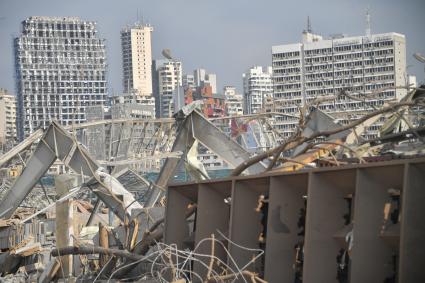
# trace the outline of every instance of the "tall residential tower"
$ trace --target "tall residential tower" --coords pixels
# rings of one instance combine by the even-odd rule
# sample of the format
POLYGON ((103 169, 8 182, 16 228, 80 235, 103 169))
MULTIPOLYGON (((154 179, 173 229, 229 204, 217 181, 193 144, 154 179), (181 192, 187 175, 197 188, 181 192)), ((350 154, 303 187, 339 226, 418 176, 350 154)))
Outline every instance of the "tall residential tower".
POLYGON ((121 36, 123 71, 123 81, 124 93, 131 93, 134 91, 143 96, 152 96, 152 53, 151 36, 153 29, 150 25, 140 24, 136 24, 133 26, 124 28, 121 32, 121 36))
POLYGON ((184 95, 184 91, 182 88, 182 62, 172 59, 159 59, 153 61, 153 67, 152 67, 154 74, 154 91, 156 110, 156 117, 171 117, 177 109, 175 107, 184 95))
POLYGON ((104 40, 98 37, 95 22, 82 20, 75 17, 30 17, 22 22, 22 34, 14 40, 16 79, 18 106, 18 115, 17 119, 18 135, 20 140, 37 129, 47 127, 52 120, 57 120, 64 125, 85 122, 85 107, 95 105, 104 105, 107 96, 106 65, 106 56, 104 40))
POLYGON ((266 99, 272 96, 273 92, 272 72, 272 68, 268 67, 264 68, 260 66, 254 66, 246 71, 243 75, 243 81, 244 103, 244 113, 248 114, 252 114, 261 112, 265 110, 265 103, 266 99))

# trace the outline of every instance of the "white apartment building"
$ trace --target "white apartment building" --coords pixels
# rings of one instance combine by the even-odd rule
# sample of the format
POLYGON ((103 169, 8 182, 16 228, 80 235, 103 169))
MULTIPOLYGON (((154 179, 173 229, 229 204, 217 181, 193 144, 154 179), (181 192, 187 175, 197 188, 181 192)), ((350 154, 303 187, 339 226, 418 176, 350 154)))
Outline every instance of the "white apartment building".
POLYGON ((2 148, 6 149, 11 148, 15 142, 17 138, 16 119, 16 101, 15 96, 8 94, 7 90, 0 88, 0 152, 2 148))
POLYGON ((226 114, 229 116, 238 116, 243 115, 243 97, 242 95, 237 93, 236 88, 232 86, 225 86, 223 89, 223 95, 225 96, 225 100, 226 114))
POLYGON ((142 96, 152 96, 152 49, 151 38, 153 30, 153 26, 137 23, 133 26, 124 28, 121 32, 121 36, 123 71, 123 83, 124 93, 130 93, 135 91, 142 96))
MULTIPOLYGON (((276 117, 275 126, 285 137, 289 137, 298 125, 298 107, 310 102, 316 98, 336 95, 345 90, 361 100, 353 100, 343 96, 338 97, 335 101, 329 101, 320 105, 320 109, 332 115, 339 122, 344 124, 361 116, 366 112, 381 107, 388 101, 399 100, 407 91, 403 89, 395 88, 406 85, 406 43, 404 35, 396 33, 377 34, 366 36, 346 37, 342 36, 326 39, 307 30, 303 32, 303 41, 299 43, 275 46, 272 47, 272 59, 274 91, 274 110, 289 115, 276 117), (365 99, 359 93, 364 94, 369 98, 365 99)), ((376 136, 382 120, 368 129, 364 137, 371 137, 376 136)))
POLYGON ((85 21, 75 17, 30 17, 22 22, 22 34, 14 40, 15 64, 15 70, 18 106, 17 121, 18 139, 22 139, 39 128, 47 128, 52 120, 56 120, 65 125, 86 122, 85 111, 86 107, 96 105, 104 105, 107 97, 107 88, 106 73, 107 67, 106 58, 105 41, 99 37, 96 28, 96 23, 91 21, 85 21))
POLYGON ((194 79, 195 87, 202 87, 206 85, 206 84, 210 85, 212 89, 212 93, 215 94, 217 93, 217 79, 216 74, 208 73, 207 73, 205 69, 195 69, 194 72, 194 79))
POLYGON ((183 87, 185 90, 188 89, 194 89, 196 85, 195 86, 195 82, 194 75, 189 74, 185 74, 184 76, 183 74, 182 83, 183 87))
POLYGON ((174 113, 174 100, 176 96, 176 91, 180 91, 180 87, 182 86, 182 64, 180 61, 167 59, 154 60, 154 70, 155 74, 154 83, 155 87, 154 91, 156 103, 157 117, 171 117, 174 113))
POLYGON ((254 66, 246 71, 243 75, 243 86, 244 92, 243 96, 244 104, 244 114, 252 114, 262 112, 264 111, 265 102, 267 98, 272 96, 273 92, 272 67, 268 67, 264 68, 261 66, 254 66))

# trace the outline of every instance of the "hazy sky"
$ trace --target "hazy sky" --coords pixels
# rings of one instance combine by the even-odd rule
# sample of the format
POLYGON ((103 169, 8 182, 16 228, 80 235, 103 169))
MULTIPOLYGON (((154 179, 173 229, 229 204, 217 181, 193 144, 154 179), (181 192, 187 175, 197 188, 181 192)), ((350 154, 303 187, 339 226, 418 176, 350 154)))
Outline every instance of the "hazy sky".
POLYGON ((21 21, 30 16, 77 16, 85 20, 97 20, 97 27, 101 37, 106 38, 109 73, 110 91, 122 92, 120 29, 126 25, 134 23, 138 14, 154 26, 153 39, 154 58, 160 58, 161 49, 170 48, 174 57, 183 61, 183 73, 190 73, 196 68, 203 68, 212 73, 216 73, 219 90, 225 85, 236 85, 241 92, 242 73, 252 65, 271 65, 271 45, 295 43, 300 41, 302 31, 306 25, 306 17, 310 16, 314 32, 327 36, 331 34, 362 35, 365 30, 365 10, 370 7, 372 33, 397 32, 405 34, 407 41, 407 53, 408 73, 416 75, 421 82, 424 78, 424 66, 411 56, 416 52, 425 54, 425 0, 298 0, 173 0, 74 0, 70 1, 48 0, 0 0, 0 86, 14 92, 14 75, 12 38, 19 35, 21 21))

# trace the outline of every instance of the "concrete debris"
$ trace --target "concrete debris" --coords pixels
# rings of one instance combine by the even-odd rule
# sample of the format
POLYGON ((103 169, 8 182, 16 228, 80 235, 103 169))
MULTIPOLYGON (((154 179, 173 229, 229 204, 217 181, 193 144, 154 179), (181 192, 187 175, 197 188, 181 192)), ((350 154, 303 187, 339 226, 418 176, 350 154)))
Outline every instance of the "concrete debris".
MULTIPOLYGON (((423 253, 414 252, 425 250, 425 226, 420 215, 424 215, 425 160, 424 127, 407 128, 400 127, 403 119, 396 115, 389 119, 380 137, 369 141, 361 137, 369 122, 348 129, 318 109, 310 109, 310 116, 303 117, 298 136, 278 145, 275 137, 265 137, 270 129, 261 129, 261 122, 252 123, 256 116, 227 117, 224 124, 241 129, 223 131, 216 125, 221 119, 207 120, 192 104, 176 115, 175 119, 146 121, 131 119, 94 121, 74 128, 72 133, 54 121, 46 130, 40 130, 0 158, 0 282, 97 282, 113 280, 124 282, 367 282, 392 282, 396 277, 401 282, 425 282, 425 274, 421 265, 425 260, 423 253), (198 157, 198 144, 217 155, 236 171, 249 176, 232 176, 214 181, 198 157), (146 168, 161 167, 156 181, 143 175, 142 162, 146 168), (173 177, 183 170, 194 182, 172 183, 173 177), (100 133, 101 141, 90 133, 94 126, 100 133), (255 141, 257 149, 247 148, 255 141), (264 140, 266 144, 263 151, 260 146, 264 140)), ((259 117, 263 120, 269 117, 263 113, 259 117)), ((407 107, 400 115, 408 114, 407 107)), ((406 101, 414 99, 413 94, 406 101)))
POLYGON ((27 274, 23 272, 18 272, 14 274, 10 274, 0 277, 0 282, 3 283, 24 283, 28 282, 28 278, 29 278, 28 274, 27 274))
POLYGON ((38 186, 33 189, 30 193, 24 200, 21 205, 23 207, 27 207, 34 208, 37 210, 39 210, 47 206, 56 200, 54 188, 46 188, 48 199, 47 199, 45 193, 44 195, 43 188, 42 188, 38 186))

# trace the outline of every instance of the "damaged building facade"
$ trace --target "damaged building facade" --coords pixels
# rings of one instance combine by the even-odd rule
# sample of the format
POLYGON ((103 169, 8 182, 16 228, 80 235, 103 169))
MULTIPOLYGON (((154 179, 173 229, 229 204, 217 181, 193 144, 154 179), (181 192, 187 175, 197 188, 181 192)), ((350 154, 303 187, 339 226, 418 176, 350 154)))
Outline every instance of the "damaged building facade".
POLYGON ((95 22, 87 21, 74 17, 30 17, 22 22, 22 34, 14 40, 15 64, 16 70, 17 106, 17 121, 18 139, 22 140, 39 128, 47 128, 52 120, 58 120, 64 125, 86 121, 85 110, 87 106, 104 105, 107 97, 107 90, 106 71, 107 67, 105 41, 98 36, 95 22))
MULTIPOLYGON (((294 132, 298 123, 298 106, 308 104, 318 98, 323 98, 347 91, 352 97, 342 95, 335 100, 320 104, 320 109, 335 116, 342 123, 346 123, 363 115, 367 112, 382 106, 389 101, 397 101, 406 94, 406 89, 402 88, 407 84, 406 65, 406 41, 404 35, 396 33, 377 34, 353 37, 336 36, 330 39, 325 39, 321 36, 314 34, 311 29, 304 30, 302 43, 272 46, 273 88, 274 110, 286 114, 276 118, 275 127, 286 139, 294 132)), ((367 137, 376 137, 378 129, 382 124, 382 120, 373 125, 365 135, 367 137)))

